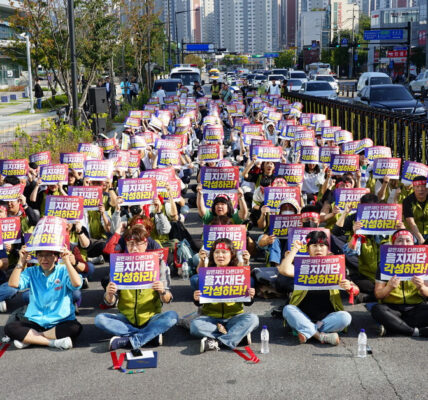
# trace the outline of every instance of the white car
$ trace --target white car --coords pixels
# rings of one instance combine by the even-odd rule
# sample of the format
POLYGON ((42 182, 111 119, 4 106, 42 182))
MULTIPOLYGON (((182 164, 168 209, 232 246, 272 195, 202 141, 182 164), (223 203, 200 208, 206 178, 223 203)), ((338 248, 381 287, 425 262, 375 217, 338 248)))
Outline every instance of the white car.
POLYGON ((337 80, 332 76, 330 75, 323 75, 319 74, 321 75, 315 75, 314 77, 314 81, 321 81, 328 82, 337 93, 339 92, 339 88, 337 80))
POLYGON ((424 97, 426 97, 427 92, 428 88, 428 70, 424 72, 422 72, 417 76, 415 80, 411 81, 409 85, 409 89, 412 94, 414 93, 418 93, 422 95, 424 97))
POLYGON ((304 82, 307 82, 308 80, 308 79, 305 72, 304 71, 300 71, 294 70, 293 71, 289 71, 288 78, 289 79, 298 79, 304 82))
POLYGON ((298 92, 301 88, 303 84, 303 83, 301 80, 297 79, 289 79, 287 82, 287 87, 289 92, 298 92))
POLYGON ((309 81, 304 83, 299 91, 300 94, 304 94, 312 96, 317 97, 332 99, 337 99, 337 93, 331 86, 328 82, 309 81))

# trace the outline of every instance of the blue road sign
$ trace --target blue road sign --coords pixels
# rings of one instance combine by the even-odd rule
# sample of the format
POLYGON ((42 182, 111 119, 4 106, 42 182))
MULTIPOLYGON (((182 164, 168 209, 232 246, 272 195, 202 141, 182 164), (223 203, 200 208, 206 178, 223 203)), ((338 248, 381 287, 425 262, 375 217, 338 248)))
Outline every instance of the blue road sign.
POLYGON ((184 51, 193 52, 213 52, 215 51, 214 46, 212 43, 188 43, 184 44, 184 51))
POLYGON ((368 30, 364 31, 364 40, 370 41, 371 40, 402 40, 403 38, 403 29, 384 29, 382 30, 368 30))
POLYGON ((264 53, 264 58, 277 58, 279 57, 279 53, 275 52, 276 53, 264 53))
POLYGON ((348 46, 348 42, 349 43, 347 38, 342 38, 341 41, 341 46, 344 47, 348 46))
POLYGON ((354 54, 354 60, 357 61, 358 61, 358 54, 354 54))

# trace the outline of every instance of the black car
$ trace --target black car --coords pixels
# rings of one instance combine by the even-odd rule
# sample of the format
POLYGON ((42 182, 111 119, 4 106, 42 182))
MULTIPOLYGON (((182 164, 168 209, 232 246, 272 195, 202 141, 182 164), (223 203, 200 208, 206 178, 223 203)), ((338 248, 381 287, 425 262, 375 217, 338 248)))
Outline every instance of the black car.
POLYGON ((364 87, 361 91, 360 97, 356 98, 354 102, 368 105, 372 107, 398 112, 402 112, 410 114, 421 115, 426 115, 427 111, 421 102, 413 98, 413 97, 410 93, 404 86, 395 84, 385 84, 381 85, 364 87))

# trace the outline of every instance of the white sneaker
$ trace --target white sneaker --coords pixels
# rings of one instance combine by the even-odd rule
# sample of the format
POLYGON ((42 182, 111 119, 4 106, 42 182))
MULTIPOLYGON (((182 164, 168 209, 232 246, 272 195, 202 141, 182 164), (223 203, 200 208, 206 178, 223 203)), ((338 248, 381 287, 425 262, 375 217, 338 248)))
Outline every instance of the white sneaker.
POLYGON ((332 345, 338 345, 340 342, 339 336, 338 334, 334 332, 335 333, 320 333, 320 339, 321 343, 328 343, 332 345))
POLYGON ((61 350, 67 350, 73 348, 73 344, 71 338, 69 337, 64 337, 66 338, 57 339, 53 341, 53 347, 57 348, 61 350))
POLYGON ((202 353, 207 351, 211 351, 213 350, 218 351, 220 350, 218 342, 214 339, 205 337, 201 339, 200 346, 200 352, 202 353))
POLYGON ((5 312, 7 311, 7 306, 6 301, 1 301, 0 304, 0 312, 4 313, 5 312))
POLYGON ((22 341, 14 340, 14 344, 15 348, 19 349, 23 349, 29 346, 29 344, 21 342, 22 341))

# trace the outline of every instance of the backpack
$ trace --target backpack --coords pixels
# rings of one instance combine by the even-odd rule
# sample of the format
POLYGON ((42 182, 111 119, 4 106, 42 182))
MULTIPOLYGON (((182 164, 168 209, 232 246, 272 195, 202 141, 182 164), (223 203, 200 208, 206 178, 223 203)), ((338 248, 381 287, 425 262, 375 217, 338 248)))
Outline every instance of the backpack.
POLYGON ((189 267, 189 276, 194 275, 196 271, 197 264, 195 265, 193 258, 196 253, 191 249, 189 242, 185 239, 175 244, 174 255, 174 264, 177 269, 182 267, 183 262, 187 262, 189 267))

